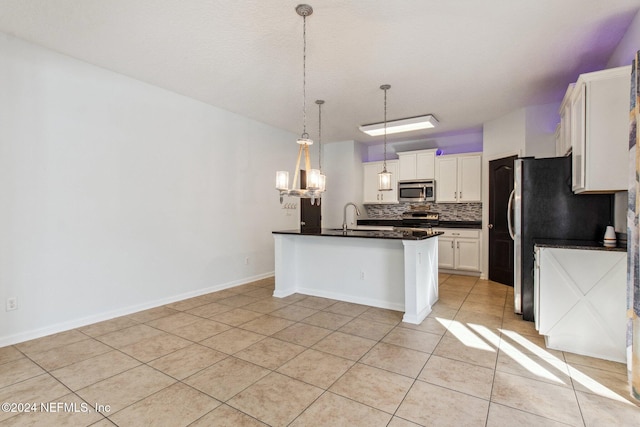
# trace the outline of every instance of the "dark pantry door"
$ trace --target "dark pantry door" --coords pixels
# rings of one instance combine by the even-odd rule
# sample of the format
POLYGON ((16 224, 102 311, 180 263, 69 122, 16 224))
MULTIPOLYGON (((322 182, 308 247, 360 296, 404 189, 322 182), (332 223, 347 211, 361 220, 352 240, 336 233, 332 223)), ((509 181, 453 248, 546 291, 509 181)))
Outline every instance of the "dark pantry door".
POLYGON ((514 276, 514 243, 509 234, 507 212, 509 198, 514 185, 514 161, 518 156, 513 156, 505 158, 489 161, 489 279, 506 285, 513 286, 514 276))

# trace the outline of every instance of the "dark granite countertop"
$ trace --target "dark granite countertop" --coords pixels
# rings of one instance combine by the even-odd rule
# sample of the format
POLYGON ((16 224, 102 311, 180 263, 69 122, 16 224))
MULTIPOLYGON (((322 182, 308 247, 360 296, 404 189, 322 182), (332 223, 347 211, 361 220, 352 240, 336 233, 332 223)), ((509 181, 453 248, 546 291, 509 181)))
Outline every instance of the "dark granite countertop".
MULTIPOLYGON (((482 221, 444 221, 440 220, 438 225, 433 227, 448 228, 457 228, 482 229, 482 221)), ((390 226, 399 227, 403 225, 401 219, 358 219, 357 221, 357 225, 377 226, 390 226)))
POLYGON ((549 248, 574 249, 591 250, 600 250, 609 251, 626 252, 627 248, 626 244, 611 248, 607 247, 604 247, 602 242, 593 241, 575 240, 551 239, 534 239, 534 245, 538 247, 549 248))
POLYGON ((399 240, 423 240, 443 234, 443 233, 424 230, 426 231, 407 231, 385 230, 349 230, 345 232, 341 229, 323 229, 318 233, 303 233, 298 230, 293 230, 273 231, 272 234, 281 234, 307 236, 341 237, 386 239, 399 240))

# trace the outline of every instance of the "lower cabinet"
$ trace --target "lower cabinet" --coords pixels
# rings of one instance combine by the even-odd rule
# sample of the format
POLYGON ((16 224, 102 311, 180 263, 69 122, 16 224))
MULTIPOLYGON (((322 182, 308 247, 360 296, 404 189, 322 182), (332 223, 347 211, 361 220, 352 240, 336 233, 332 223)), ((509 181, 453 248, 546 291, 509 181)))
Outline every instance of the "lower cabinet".
POLYGON ((480 230, 456 229, 448 229, 438 228, 434 230, 443 232, 444 234, 438 237, 438 265, 440 269, 477 272, 480 272, 480 230))
POLYGON ((617 251, 536 247, 536 254, 534 290, 534 304, 535 324, 540 334, 545 336, 545 342, 549 348, 620 362, 626 362, 626 251, 617 251))

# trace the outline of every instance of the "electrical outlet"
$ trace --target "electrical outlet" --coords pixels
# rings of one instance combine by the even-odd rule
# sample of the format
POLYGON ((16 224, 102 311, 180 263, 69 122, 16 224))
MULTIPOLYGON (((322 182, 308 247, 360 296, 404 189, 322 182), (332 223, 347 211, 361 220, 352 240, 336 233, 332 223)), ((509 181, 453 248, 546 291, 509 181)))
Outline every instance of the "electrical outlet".
POLYGON ((6 311, 12 311, 17 309, 17 298, 15 297, 10 297, 12 298, 7 298, 6 303, 6 311))
POLYGON ((365 275, 364 271, 361 270, 360 273, 360 280, 364 280, 365 279, 365 275))
POLYGON ((249 265, 249 257, 245 257, 244 265, 245 263, 245 265, 249 265))

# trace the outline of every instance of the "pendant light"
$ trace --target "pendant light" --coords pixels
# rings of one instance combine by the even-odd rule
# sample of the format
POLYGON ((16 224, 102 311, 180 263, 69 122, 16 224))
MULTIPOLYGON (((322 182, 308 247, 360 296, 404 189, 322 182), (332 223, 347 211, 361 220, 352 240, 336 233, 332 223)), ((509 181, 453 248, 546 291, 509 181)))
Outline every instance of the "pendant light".
POLYGON ((390 85, 386 84, 379 87, 384 91, 384 155, 383 170, 378 175, 378 191, 392 191, 391 173, 387 171, 386 167, 387 153, 387 90, 390 89, 390 85))
POLYGON ((319 206, 320 200, 324 187, 326 179, 319 169, 311 169, 311 165, 309 151, 309 147, 313 142, 306 131, 306 18, 312 14, 313 10, 311 6, 304 4, 300 4, 295 9, 297 14, 303 17, 303 125, 303 131, 301 136, 297 141, 299 147, 294 176, 293 185, 291 189, 289 187, 289 175, 287 171, 276 171, 276 188, 280 194, 280 203, 283 203, 283 196, 289 196, 305 198, 310 198, 313 205, 316 200, 319 206), (306 188, 297 189, 301 159, 304 152, 306 179, 306 188))

